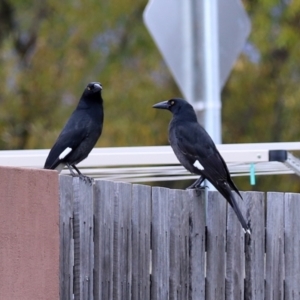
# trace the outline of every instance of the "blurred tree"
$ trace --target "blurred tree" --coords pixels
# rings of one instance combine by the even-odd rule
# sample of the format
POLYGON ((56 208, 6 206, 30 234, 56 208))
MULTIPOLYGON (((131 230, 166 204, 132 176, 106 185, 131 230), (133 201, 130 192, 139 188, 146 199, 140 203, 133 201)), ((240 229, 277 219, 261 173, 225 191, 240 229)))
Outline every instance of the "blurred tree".
MULTIPOLYGON (((299 113, 300 109, 300 57, 298 51, 300 47, 300 3, 296 1, 283 1, 267 0, 261 1, 245 0, 244 2, 252 20, 252 30, 250 38, 244 52, 237 63, 223 92, 223 143, 232 143, 283 142, 298 141, 300 137, 299 113)), ((300 191, 299 176, 264 176, 258 178, 255 189, 264 190, 300 191)), ((249 189, 249 178, 236 180, 243 189, 249 189)))
POLYGON ((166 127, 169 117, 163 113, 156 119, 157 111, 150 107, 158 101, 179 93, 160 55, 142 22, 142 12, 147 1, 135 1, 125 0, 121 3, 114 1, 68 1, 49 0, 43 2, 0 0, 0 16, 5 16, 0 22, 0 77, 2 84, 0 90, 0 149, 46 148, 52 145, 64 123, 77 103, 86 84, 90 81, 100 81, 103 85, 103 95, 105 102, 105 126, 99 145, 106 146, 145 145, 167 144, 166 127))

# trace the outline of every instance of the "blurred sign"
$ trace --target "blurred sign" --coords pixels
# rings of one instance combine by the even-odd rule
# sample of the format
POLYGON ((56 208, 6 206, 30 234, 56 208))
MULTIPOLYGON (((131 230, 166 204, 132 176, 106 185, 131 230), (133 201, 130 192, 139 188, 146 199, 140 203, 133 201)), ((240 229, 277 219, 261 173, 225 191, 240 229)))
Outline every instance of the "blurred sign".
MULTIPOLYGON (((200 55, 204 56, 203 33, 204 28, 202 20, 208 16, 203 16, 203 1, 211 1, 209 0, 150 0, 144 12, 144 20, 145 24, 157 45, 183 94, 188 99, 190 99, 188 90, 191 89, 186 85, 192 84, 190 78, 194 77, 189 73, 194 72, 194 66, 198 63, 200 70, 206 57, 199 59, 193 56, 195 51, 200 55)), ((250 32, 251 26, 249 18, 244 9, 240 0, 217 0, 217 8, 218 20, 217 18, 219 57, 219 92, 222 89, 230 73, 232 68, 242 49, 250 32)), ((197 78, 201 86, 202 75, 198 73, 197 78)))

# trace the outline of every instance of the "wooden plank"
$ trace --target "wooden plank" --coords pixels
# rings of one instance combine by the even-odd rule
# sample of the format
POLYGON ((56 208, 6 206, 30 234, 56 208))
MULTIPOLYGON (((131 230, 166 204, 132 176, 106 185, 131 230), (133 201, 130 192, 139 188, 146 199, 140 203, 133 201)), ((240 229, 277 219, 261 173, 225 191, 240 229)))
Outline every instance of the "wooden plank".
POLYGON ((151 186, 133 184, 132 189, 132 296, 131 300, 150 300, 150 255, 151 219, 151 186))
MULTIPOLYGON (((176 299, 189 299, 190 273, 189 267, 190 265, 190 259, 189 254, 190 256, 189 245, 189 208, 188 195, 187 191, 180 190, 176 194, 175 200, 177 205, 175 206, 179 211, 179 219, 178 217, 180 233, 177 236, 179 248, 179 285, 177 289, 178 293, 176 299)), ((176 235, 174 232, 174 238, 176 235)), ((171 226, 172 229, 172 223, 171 226)))
POLYGON ((114 182, 110 181, 96 180, 94 188, 94 198, 95 234, 94 238, 95 252, 94 281, 94 300, 101 300, 112 299, 113 291, 113 275, 114 235, 114 182))
POLYGON ((169 190, 169 221, 170 243, 170 265, 169 294, 170 299, 189 299, 189 204, 186 198, 188 196, 186 191, 172 189, 174 190, 169 190))
POLYGON ((260 192, 248 192, 242 194, 247 210, 246 219, 250 221, 250 225, 252 230, 251 239, 246 236, 245 247, 245 299, 248 300, 264 300, 264 266, 265 244, 265 222, 264 215, 265 217, 264 202, 264 193, 260 192))
POLYGON ((169 212, 168 189, 159 187, 152 187, 152 232, 151 236, 152 244, 152 266, 151 289, 151 300, 156 300, 169 299, 169 254, 170 248, 169 241, 170 237, 169 226, 169 212))
POLYGON ((60 202, 60 266, 60 300, 73 300, 73 277, 74 255, 73 223, 73 194, 72 177, 60 175, 59 178, 60 202))
POLYGON ((114 185, 114 247, 113 276, 113 299, 116 300, 131 299, 132 277, 132 264, 131 231, 131 216, 132 194, 131 184, 119 182, 115 182, 114 185))
POLYGON ((206 300, 225 300, 225 265, 226 261, 225 252, 226 220, 226 201, 218 192, 212 191, 208 191, 207 210, 206 220, 207 228, 207 270, 206 293, 206 300))
POLYGON ((266 234, 266 284, 265 299, 272 300, 284 300, 284 193, 267 192, 267 211, 266 234))
POLYGON ((184 299, 190 299, 205 300, 205 193, 203 192, 200 194, 193 190, 189 190, 185 193, 187 193, 187 199, 186 199, 189 204, 189 268, 190 274, 189 273, 190 280, 189 293, 189 298, 181 298, 184 299))
POLYGON ((286 193, 284 202, 285 206, 284 212, 285 214, 285 239, 284 243, 285 253, 285 300, 296 299, 300 299, 300 237, 300 217, 299 219, 300 211, 300 194, 286 193))
MULTIPOLYGON (((243 299, 244 295, 244 287, 245 267, 244 244, 244 233, 241 225, 235 213, 229 204, 227 207, 227 230, 226 253, 226 288, 225 292, 226 296, 226 300, 230 300, 243 299)), ((235 194, 236 199, 239 207, 243 215, 245 216, 244 210, 244 202, 235 194)))
POLYGON ((75 300, 93 300, 93 271, 94 263, 93 224, 93 186, 76 177, 73 180, 74 214, 74 274, 75 278, 74 283, 74 292, 75 300))
POLYGON ((180 272, 184 270, 180 270, 180 249, 182 246, 179 240, 183 238, 181 235, 180 216, 181 204, 178 198, 179 190, 169 190, 168 200, 169 202, 169 232, 170 244, 169 248, 170 252, 169 255, 170 259, 169 266, 170 273, 169 278, 169 299, 177 299, 180 292, 181 287, 180 280, 180 272))

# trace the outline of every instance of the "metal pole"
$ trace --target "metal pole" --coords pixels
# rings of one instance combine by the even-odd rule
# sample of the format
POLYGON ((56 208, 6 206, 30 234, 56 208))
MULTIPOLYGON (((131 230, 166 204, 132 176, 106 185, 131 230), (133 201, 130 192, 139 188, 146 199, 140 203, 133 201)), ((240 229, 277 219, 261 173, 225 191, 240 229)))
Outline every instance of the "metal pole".
POLYGON ((185 96, 187 101, 193 104, 196 102, 195 96, 195 92, 194 85, 195 79, 194 66, 193 62, 195 53, 195 46, 194 48, 195 40, 194 33, 192 23, 193 25, 193 19, 192 14, 193 8, 193 4, 191 0, 184 0, 180 2, 182 6, 181 6, 183 22, 182 21, 183 38, 184 50, 183 48, 182 68, 184 75, 183 77, 185 89, 184 97, 185 96))
POLYGON ((203 8, 203 35, 204 57, 203 63, 204 63, 204 103, 204 126, 216 144, 221 144, 221 101, 220 94, 221 90, 220 86, 219 41, 218 18, 218 0, 202 0, 203 8))
MULTIPOLYGON (((199 120, 212 138, 216 144, 221 144, 221 112, 220 85, 219 42, 218 13, 218 0, 193 0, 193 10, 191 11, 191 15, 193 27, 194 53, 193 51, 194 67, 193 78, 194 94, 193 103, 199 120)), ((206 180, 205 185, 211 190, 215 190, 214 186, 212 185, 206 180)))

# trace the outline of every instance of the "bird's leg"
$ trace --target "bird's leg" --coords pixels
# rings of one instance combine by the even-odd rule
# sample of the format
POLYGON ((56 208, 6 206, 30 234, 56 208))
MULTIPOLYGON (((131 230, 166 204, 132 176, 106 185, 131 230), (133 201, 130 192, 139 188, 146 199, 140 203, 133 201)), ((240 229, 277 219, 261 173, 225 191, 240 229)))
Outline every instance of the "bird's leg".
POLYGON ((206 187, 207 186, 201 187, 202 182, 206 179, 202 176, 200 176, 192 185, 186 188, 187 189, 205 189, 206 187))
POLYGON ((77 172, 80 177, 80 175, 84 176, 74 164, 72 166, 77 172))
POLYGON ((87 176, 83 175, 75 165, 71 165, 68 163, 66 164, 71 173, 72 176, 74 177, 78 177, 82 180, 89 183, 91 186, 93 182, 93 179, 87 176), (78 174, 77 174, 72 170, 74 169, 76 170, 78 174))
POLYGON ((75 165, 72 165, 73 168, 77 171, 79 178, 86 182, 88 182, 91 186, 94 180, 93 179, 93 178, 83 175, 75 165))
POLYGON ((70 164, 68 163, 66 163, 66 164, 68 168, 71 173, 72 176, 74 177, 78 176, 76 173, 75 174, 70 164))

